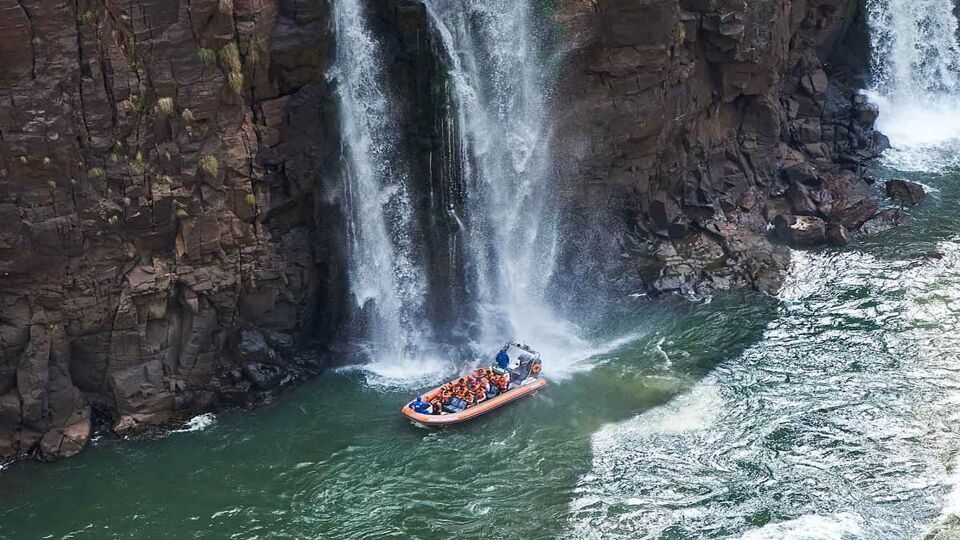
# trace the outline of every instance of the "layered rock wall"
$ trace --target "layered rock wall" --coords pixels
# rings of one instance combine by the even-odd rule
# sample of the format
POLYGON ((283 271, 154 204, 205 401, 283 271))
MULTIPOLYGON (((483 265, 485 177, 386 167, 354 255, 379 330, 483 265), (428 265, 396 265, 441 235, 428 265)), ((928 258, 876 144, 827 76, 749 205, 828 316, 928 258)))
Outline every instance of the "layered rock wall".
POLYGON ((323 181, 338 142, 325 74, 330 56, 329 6, 322 0, 0 0, 0 224, 0 458, 31 454, 48 460, 76 453, 90 434, 91 411, 102 411, 119 432, 165 422, 174 415, 207 408, 221 396, 238 397, 290 375, 293 336, 332 330, 343 281, 332 186, 323 181))
POLYGON ((871 131, 876 112, 853 94, 850 66, 828 63, 838 42, 850 35, 859 15, 857 0, 716 0, 567 0, 557 14, 574 47, 558 93, 558 156, 571 156, 562 165, 569 198, 581 222, 604 223, 603 230, 622 230, 618 242, 599 258, 621 258, 629 263, 626 287, 689 293, 749 285, 771 292, 778 288, 789 254, 777 241, 804 245, 843 240, 877 211, 875 192, 861 179, 864 164, 883 147, 883 139, 871 131), (786 225, 778 235, 768 232, 779 215, 792 224, 799 215, 815 224, 809 233, 786 225))

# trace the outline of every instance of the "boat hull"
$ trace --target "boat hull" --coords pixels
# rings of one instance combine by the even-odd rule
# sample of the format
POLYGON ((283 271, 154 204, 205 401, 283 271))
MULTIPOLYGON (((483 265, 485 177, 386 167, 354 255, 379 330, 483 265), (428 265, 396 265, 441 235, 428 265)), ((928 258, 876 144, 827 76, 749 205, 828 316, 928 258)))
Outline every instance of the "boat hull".
MULTIPOLYGON (((457 424, 476 418, 517 400, 523 397, 531 395, 548 384, 547 381, 540 377, 529 380, 522 385, 458 413, 450 413, 439 415, 420 414, 410 409, 409 405, 413 401, 406 403, 401 410, 402 414, 415 424, 426 426, 440 426, 457 424)), ((424 400, 429 402, 442 390, 438 387, 422 395, 424 400)))

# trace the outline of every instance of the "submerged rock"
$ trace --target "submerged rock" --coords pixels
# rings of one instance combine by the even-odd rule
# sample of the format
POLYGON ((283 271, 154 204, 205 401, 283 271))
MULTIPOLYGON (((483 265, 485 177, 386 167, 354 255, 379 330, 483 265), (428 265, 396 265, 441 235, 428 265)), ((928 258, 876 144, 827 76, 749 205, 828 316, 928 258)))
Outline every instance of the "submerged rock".
POLYGON ((865 223, 861 228, 861 232, 865 234, 875 234, 887 231, 894 228, 910 224, 913 220, 907 213, 900 209, 885 209, 880 212, 873 218, 865 223))
POLYGON ((923 186, 917 183, 904 180, 897 179, 886 182, 885 187, 887 196, 896 202, 903 205, 916 205, 922 203, 926 195, 923 186))

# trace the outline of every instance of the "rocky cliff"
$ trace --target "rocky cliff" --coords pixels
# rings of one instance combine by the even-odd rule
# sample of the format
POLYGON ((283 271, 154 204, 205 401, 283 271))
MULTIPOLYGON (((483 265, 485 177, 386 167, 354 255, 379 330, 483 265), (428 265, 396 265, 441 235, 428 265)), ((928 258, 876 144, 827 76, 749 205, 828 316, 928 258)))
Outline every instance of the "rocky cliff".
POLYGON ((90 436, 92 415, 109 420, 120 433, 169 422, 178 415, 206 409, 220 400, 236 401, 317 366, 318 361, 293 354, 295 337, 328 333, 336 326, 343 287, 337 218, 325 173, 338 144, 325 76, 331 45, 327 2, 299 0, 0 0, 0 187, 0 459, 24 454, 49 459, 75 454, 90 436))
MULTIPOLYGON (((573 47, 557 97, 559 156, 568 156, 562 170, 580 227, 623 232, 606 236, 607 256, 627 261, 626 275, 615 275, 627 288, 692 293, 750 285, 771 293, 778 289, 789 256, 785 243, 797 246, 850 242, 850 233, 878 213, 877 195, 864 178, 864 165, 885 147, 885 138, 872 130, 877 111, 854 93, 867 71, 867 44, 857 0, 597 0, 561 2, 558 15, 573 47)), ((590 264, 577 264, 573 271, 592 268, 590 264)))
MULTIPOLYGON (((0 187, 0 459, 29 455, 48 460, 78 453, 91 435, 92 419, 103 419, 118 433, 135 432, 225 403, 240 403, 324 366, 329 360, 308 341, 331 342, 350 321, 339 194, 337 108, 327 76, 333 45, 329 0, 0 0, 0 187)), ((572 263, 590 258, 626 287, 685 292, 744 286, 776 290, 788 256, 782 244, 842 243, 877 212, 876 192, 862 180, 863 165, 883 144, 871 127, 877 112, 852 96, 858 67, 830 53, 846 38, 855 52, 858 6, 854 0, 557 0, 541 3, 566 50, 554 94, 556 174, 570 207, 571 239, 591 230, 595 242, 570 242, 568 276, 596 281, 595 265, 572 263), (607 247, 578 253, 586 245, 607 247)), ((377 29, 388 45, 391 77, 408 121, 409 150, 414 157, 425 240, 431 253, 457 253, 455 229, 445 216, 463 200, 452 157, 443 65, 422 7, 413 0, 371 2, 377 29)), ((461 261, 431 263, 431 280, 447 301, 430 304, 434 318, 454 321, 467 293, 454 277, 461 261)))

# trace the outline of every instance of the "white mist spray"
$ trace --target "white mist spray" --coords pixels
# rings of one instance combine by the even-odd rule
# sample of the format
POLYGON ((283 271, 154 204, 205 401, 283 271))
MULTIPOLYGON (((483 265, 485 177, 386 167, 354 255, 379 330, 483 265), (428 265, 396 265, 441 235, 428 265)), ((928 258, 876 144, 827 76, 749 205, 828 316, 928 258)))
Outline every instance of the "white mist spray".
POLYGON ((874 86, 869 95, 882 108, 877 127, 890 138, 893 149, 885 155, 887 165, 903 170, 934 171, 956 168, 960 162, 960 47, 957 39, 958 23, 952 2, 947 0, 866 0, 871 39, 874 86))
POLYGON ((547 298, 547 289, 555 267, 558 248, 558 210, 549 153, 550 131, 548 101, 551 86, 550 65, 537 31, 537 18, 529 0, 479 0, 459 2, 426 0, 427 9, 449 59, 451 85, 462 153, 460 160, 467 194, 470 277, 476 282, 481 324, 480 348, 487 351, 509 338, 525 340, 543 353, 552 376, 563 373, 592 353, 590 346, 578 336, 578 327, 555 314, 547 298))
POLYGON ((419 349, 428 338, 423 302, 427 292, 424 273, 416 256, 413 210, 407 193, 409 173, 401 156, 400 137, 402 132, 389 93, 383 65, 384 52, 382 46, 368 28, 362 0, 336 0, 333 5, 337 51, 330 77, 336 81, 340 106, 344 185, 349 241, 349 275, 351 291, 358 308, 366 311, 370 329, 372 367, 415 372, 419 367, 419 349))

